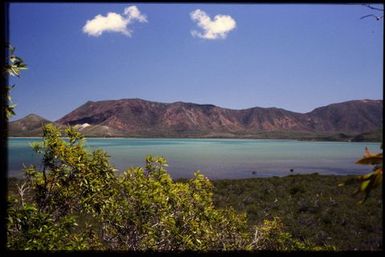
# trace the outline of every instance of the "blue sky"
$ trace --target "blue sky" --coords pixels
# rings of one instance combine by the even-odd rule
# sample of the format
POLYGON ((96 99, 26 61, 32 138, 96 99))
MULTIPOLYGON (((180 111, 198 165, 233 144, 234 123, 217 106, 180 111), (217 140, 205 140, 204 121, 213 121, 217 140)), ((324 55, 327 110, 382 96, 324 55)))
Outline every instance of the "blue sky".
POLYGON ((197 4, 139 4, 121 3, 117 4, 11 3, 9 9, 10 41, 16 48, 16 54, 24 59, 30 69, 23 72, 20 78, 11 78, 11 83, 16 85, 12 92, 13 100, 17 104, 16 113, 12 120, 19 119, 30 113, 36 113, 50 120, 56 120, 88 101, 135 98, 168 103, 178 101, 211 104, 233 109, 256 107, 277 107, 303 113, 327 104, 357 99, 383 99, 383 20, 378 21, 372 17, 360 19, 364 15, 377 12, 360 5, 319 5, 277 4, 273 5, 197 4), (114 22, 105 20, 115 17, 114 22), (84 29, 88 20, 90 25, 84 29))

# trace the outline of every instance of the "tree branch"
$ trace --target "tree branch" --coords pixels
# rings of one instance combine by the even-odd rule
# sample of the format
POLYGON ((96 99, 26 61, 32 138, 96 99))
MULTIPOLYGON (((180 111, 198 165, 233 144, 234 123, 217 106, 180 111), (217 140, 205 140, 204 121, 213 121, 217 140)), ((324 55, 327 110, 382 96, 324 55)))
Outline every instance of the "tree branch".
POLYGON ((369 17, 373 17, 377 19, 375 20, 379 20, 383 18, 385 16, 377 16, 373 14, 370 14, 368 15, 363 16, 359 19, 363 19, 369 17))
POLYGON ((365 4, 363 5, 371 9, 379 11, 384 11, 384 9, 379 9, 381 8, 374 7, 369 4, 365 4))
MULTIPOLYGON (((376 18, 376 20, 384 19, 382 18, 385 16, 381 15, 383 16, 378 16, 374 14, 370 14, 368 15, 363 16, 359 19, 363 19, 368 17, 372 17, 376 18)), ((365 6, 373 10, 380 11, 382 11, 383 13, 384 10, 380 8, 374 7, 369 4, 362 4, 365 6)))

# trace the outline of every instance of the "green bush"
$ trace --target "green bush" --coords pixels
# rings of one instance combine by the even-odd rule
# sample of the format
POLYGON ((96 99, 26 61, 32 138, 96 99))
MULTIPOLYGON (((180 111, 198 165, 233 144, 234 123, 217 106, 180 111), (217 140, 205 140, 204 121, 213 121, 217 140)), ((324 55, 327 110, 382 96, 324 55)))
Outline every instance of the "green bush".
MULTIPOLYGON (((213 199, 213 183, 199 172, 195 172, 193 179, 174 181, 166 170, 167 162, 163 157, 147 156, 144 167, 131 167, 119 175, 109 161, 109 157, 103 150, 88 151, 84 146, 84 137, 73 128, 69 127, 64 130, 64 134, 52 124, 48 124, 43 127, 43 142, 32 144, 33 149, 42 156, 42 169, 33 166, 25 167, 25 178, 18 183, 12 180, 8 202, 7 247, 11 249, 40 250, 69 250, 73 249, 118 250, 154 250, 159 251, 182 250, 300 250, 313 248, 293 238, 284 228, 281 220, 265 221, 253 231, 244 212, 240 214, 231 207, 216 208, 213 199), (253 232, 258 231, 256 238, 253 232)), ((244 187, 251 187, 246 181, 241 188, 232 183, 228 184, 234 192, 242 193, 244 187)), ((253 204, 252 198, 259 194, 254 193, 244 198, 245 203, 253 204)), ((279 204, 276 199, 273 203, 272 208, 279 204)), ((253 210, 257 211, 256 203, 253 210)))
POLYGON ((264 220, 263 224, 256 228, 254 239, 252 244, 254 249, 261 250, 268 250, 289 251, 293 251, 314 250, 312 251, 321 250, 337 250, 332 246, 325 246, 321 247, 319 246, 313 246, 307 243, 299 241, 300 240, 296 239, 289 233, 284 229, 284 225, 279 217, 275 217, 271 220, 264 220))
POLYGON ((45 212, 39 211, 36 205, 32 204, 17 205, 16 199, 14 200, 8 214, 8 238, 7 245, 9 249, 20 250, 72 250, 91 249, 95 235, 86 231, 78 231, 75 217, 68 215, 56 220, 54 220, 50 214, 45 212))
POLYGON ((72 128, 65 129, 66 140, 62 138, 62 132, 51 123, 44 127, 43 142, 33 144, 33 149, 42 155, 43 163, 41 171, 36 166, 25 167, 25 183, 18 187, 18 196, 9 196, 8 221, 8 248, 13 249, 86 249, 138 250, 214 250, 245 249, 250 241, 245 214, 237 214, 232 208, 216 209, 213 204, 212 183, 198 171, 187 183, 174 182, 166 170, 167 164, 165 158, 147 156, 145 168, 137 167, 126 170, 122 175, 118 175, 109 162, 107 154, 100 150, 89 152, 84 147, 84 139, 81 134, 72 128))

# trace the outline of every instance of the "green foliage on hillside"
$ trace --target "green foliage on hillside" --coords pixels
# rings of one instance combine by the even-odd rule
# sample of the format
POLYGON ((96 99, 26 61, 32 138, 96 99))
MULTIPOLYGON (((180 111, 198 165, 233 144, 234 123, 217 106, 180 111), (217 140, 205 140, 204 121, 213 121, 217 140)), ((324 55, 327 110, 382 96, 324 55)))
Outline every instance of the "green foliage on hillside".
POLYGON ((127 169, 122 175, 118 175, 110 163, 107 154, 101 150, 90 152, 84 148, 84 138, 79 132, 70 127, 66 129, 64 135, 52 124, 46 124, 43 130, 43 142, 33 144, 33 149, 42 156, 42 170, 34 166, 25 167, 25 178, 11 188, 8 201, 7 248, 13 249, 61 250, 68 249, 150 250, 164 251, 169 250, 248 250, 259 249, 282 250, 301 250, 313 248, 294 239, 279 226, 262 226, 263 233, 258 233, 259 227, 249 228, 246 215, 235 211, 232 207, 216 208, 213 201, 213 185, 208 179, 198 172, 189 181, 177 182, 172 180, 166 169, 167 163, 164 158, 147 156, 145 167, 135 167, 127 169), (277 244, 265 243, 278 240, 277 244))
POLYGON ((355 136, 350 140, 353 142, 383 142, 383 129, 381 128, 370 132, 362 133, 355 136))

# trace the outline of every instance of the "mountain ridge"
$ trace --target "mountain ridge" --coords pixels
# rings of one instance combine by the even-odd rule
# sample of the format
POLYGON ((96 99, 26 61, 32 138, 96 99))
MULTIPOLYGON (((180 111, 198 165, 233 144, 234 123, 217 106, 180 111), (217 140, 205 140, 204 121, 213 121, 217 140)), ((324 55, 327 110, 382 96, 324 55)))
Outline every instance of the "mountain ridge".
POLYGON ((8 129, 10 133, 11 136, 33 136, 41 134, 41 127, 45 124, 50 123, 52 122, 36 114, 31 113, 33 114, 29 114, 23 118, 12 122, 9 122, 9 126, 8 129))
MULTIPOLYGON (((77 126, 86 136, 171 137, 223 137, 272 138, 317 139, 327 138, 333 135, 346 135, 341 138, 351 138, 360 134, 375 131, 382 127, 383 100, 373 100, 367 99, 342 102, 316 108, 310 112, 302 113, 294 112, 275 107, 253 107, 245 109, 229 109, 210 104, 199 104, 182 102, 164 103, 135 98, 125 99, 114 100, 88 101, 56 121, 61 126, 68 125, 77 126)), ((10 128, 10 134, 14 132, 10 128)))

